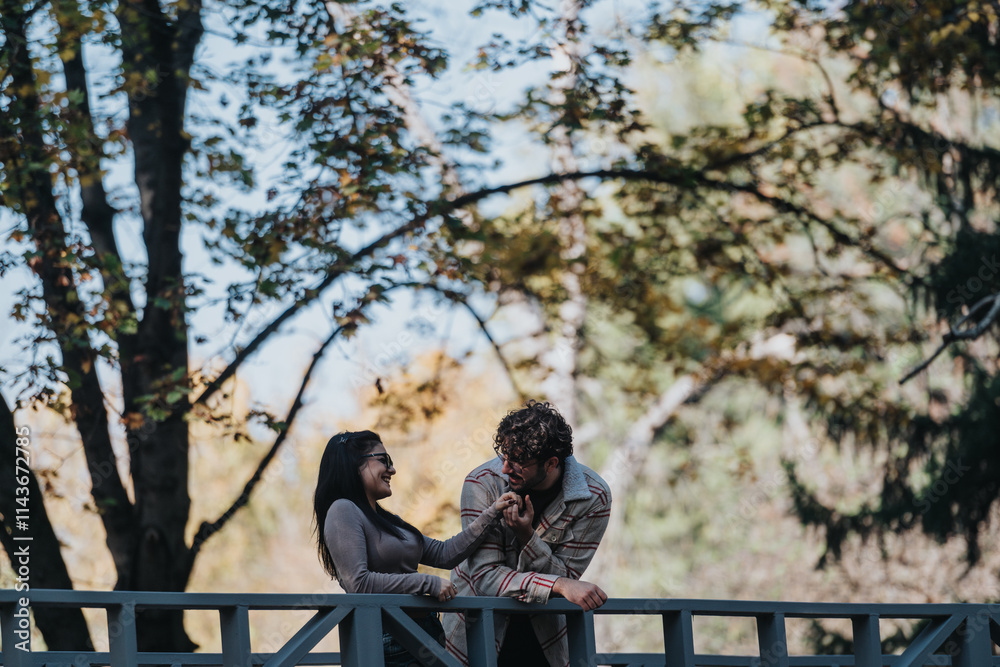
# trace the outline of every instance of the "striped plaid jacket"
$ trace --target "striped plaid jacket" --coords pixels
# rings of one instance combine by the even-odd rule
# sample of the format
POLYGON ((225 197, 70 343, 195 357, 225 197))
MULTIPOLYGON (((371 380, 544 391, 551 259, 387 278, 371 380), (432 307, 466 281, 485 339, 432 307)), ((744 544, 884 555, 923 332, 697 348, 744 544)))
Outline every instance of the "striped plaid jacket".
MULTIPOLYGON (((601 477, 571 456, 565 460, 561 492, 549 504, 529 543, 519 549, 513 531, 502 520, 473 554, 451 572, 451 580, 461 596, 498 596, 513 597, 525 602, 547 603, 556 579, 563 577, 580 579, 593 557, 607 527, 610 515, 611 495, 609 487, 601 477)), ((507 478, 501 473, 502 462, 496 458, 473 470, 464 482, 461 500, 461 519, 463 527, 467 526, 501 495, 510 490, 507 478)), ((560 615, 538 615, 531 619, 537 638, 552 666, 568 665, 568 646, 565 616, 560 615)), ((468 664, 464 614, 443 614, 447 649, 464 664, 468 664)), ((498 652, 502 645, 508 621, 507 615, 497 613, 495 617, 495 634, 498 652)))

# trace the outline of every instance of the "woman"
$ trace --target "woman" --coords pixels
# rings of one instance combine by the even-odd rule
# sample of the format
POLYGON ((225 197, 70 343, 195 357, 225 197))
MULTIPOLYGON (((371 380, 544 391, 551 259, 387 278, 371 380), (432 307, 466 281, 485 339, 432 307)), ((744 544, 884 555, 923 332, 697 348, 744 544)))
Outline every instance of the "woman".
MULTIPOLYGON (((392 461, 378 435, 370 431, 339 433, 329 441, 321 461, 314 501, 319 557, 324 567, 348 593, 428 594, 442 601, 452 599, 457 591, 449 579, 417 572, 418 563, 448 570, 455 567, 472 553, 486 535, 488 527, 501 518, 505 509, 518 503, 516 493, 504 494, 461 533, 445 541, 430 539, 400 518, 379 506, 378 501, 391 495, 391 478, 395 473, 392 461)), ((383 633, 383 645, 387 667, 420 664, 388 633, 383 633)), ((437 613, 408 612, 425 630, 443 644, 444 634, 437 613)))

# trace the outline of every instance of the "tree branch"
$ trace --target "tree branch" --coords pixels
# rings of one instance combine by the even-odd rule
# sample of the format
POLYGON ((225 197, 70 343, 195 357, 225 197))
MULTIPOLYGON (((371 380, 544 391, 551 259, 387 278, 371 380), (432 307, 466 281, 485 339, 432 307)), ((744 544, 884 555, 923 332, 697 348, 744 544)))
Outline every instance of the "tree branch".
POLYGON ((678 186, 687 186, 698 184, 716 190, 749 194, 781 211, 812 221, 826 228, 837 241, 853 247, 858 247, 898 274, 908 276, 917 283, 921 280, 898 266, 887 256, 863 241, 855 239, 838 229, 833 224, 805 208, 778 197, 763 194, 757 188, 708 178, 701 170, 678 170, 674 172, 657 172, 644 170, 624 169, 620 170, 599 170, 549 175, 486 189, 457 198, 452 203, 457 206, 469 205, 494 194, 506 193, 522 187, 551 184, 566 180, 579 180, 587 178, 641 180, 678 186))
POLYGON ((749 194, 762 201, 767 203, 779 211, 793 214, 800 218, 814 222, 825 228, 840 243, 858 248, 890 269, 898 275, 907 277, 915 283, 922 284, 923 280, 895 264, 892 259, 863 240, 855 239, 835 227, 831 221, 822 218, 804 207, 795 204, 779 197, 771 196, 760 192, 756 187, 719 181, 698 175, 697 180, 702 184, 719 190, 749 194))
POLYGON ((326 277, 299 298, 254 337, 186 409, 204 403, 218 391, 244 361, 252 355, 285 323, 313 301, 348 271, 347 267, 371 255, 394 240, 419 229, 430 220, 453 212, 498 194, 507 194, 520 188, 593 178, 608 180, 646 181, 684 187, 700 184, 713 189, 750 194, 784 212, 789 212, 814 221, 826 228, 841 242, 862 248, 898 273, 908 275, 906 271, 898 267, 886 256, 847 235, 806 209, 777 198, 768 196, 753 188, 707 178, 701 172, 690 170, 656 171, 636 169, 600 169, 596 170, 552 174, 482 189, 453 198, 427 204, 427 210, 355 252, 330 268, 326 277))
POLYGON ((522 401, 526 399, 527 395, 520 387, 515 377, 511 366, 501 348, 486 326, 486 322, 469 303, 466 296, 455 291, 443 289, 433 285, 425 286, 439 292, 453 301, 463 306, 476 322, 485 337, 492 347, 506 374, 515 392, 522 401))
MULTIPOLYGON (((957 149, 981 161, 994 164, 1000 164, 1000 149, 993 148, 985 145, 977 147, 956 139, 947 137, 935 131, 925 129, 912 120, 906 118, 897 110, 887 105, 880 96, 878 99, 879 107, 885 112, 892 116, 895 121, 926 143, 938 146, 943 145, 957 149)), ((870 136, 881 136, 885 131, 885 126, 879 128, 859 125, 855 129, 863 130, 870 136)), ((938 148, 936 152, 942 152, 938 148)))
POLYGON ((991 325, 995 324, 1000 316, 1000 292, 983 298, 973 306, 967 314, 950 327, 950 331, 943 336, 941 343, 931 356, 916 366, 900 379, 899 384, 903 384, 930 366, 932 362, 954 342, 961 340, 973 340, 981 336, 991 325), (966 324, 976 313, 987 308, 989 308, 985 315, 972 327, 964 330, 957 330, 962 326, 966 324))
MULTIPOLYGON (((104 157, 103 142, 96 134, 91 111, 90 96, 83 56, 83 43, 79 29, 68 23, 76 2, 64 7, 65 0, 53 0, 55 16, 58 22, 57 41, 62 59, 67 92, 78 95, 82 101, 71 109, 85 136, 79 147, 72 151, 73 164, 77 171, 82 204, 81 219, 87 228, 96 252, 100 259, 100 271, 111 301, 123 303, 129 315, 134 316, 135 310, 130 291, 129 280, 124 271, 122 257, 114 235, 113 222, 117 211, 110 205, 103 181, 101 161, 104 157), (113 256, 112 270, 102 256, 113 256)), ((128 336, 118 336, 120 357, 130 357, 132 353, 128 346, 128 336)), ((77 142, 64 135, 66 146, 74 146, 77 142)))
POLYGON ((224 527, 233 516, 249 502, 250 496, 262 478, 264 471, 274 458, 284 442, 298 413, 303 406, 303 398, 312 376, 326 350, 343 330, 345 326, 338 326, 329 336, 314 355, 301 383, 298 391, 284 421, 284 428, 280 431, 271 447, 258 464, 256 469, 245 485, 242 492, 227 510, 212 522, 202 522, 195 536, 188 555, 188 571, 192 567, 196 557, 205 542, 224 527))
MULTIPOLYGON (((175 381, 167 378, 174 369, 188 369, 187 330, 175 324, 184 319, 186 294, 180 240, 183 223, 183 167, 190 141, 184 128, 186 95, 190 87, 189 77, 195 49, 202 33, 200 18, 200 0, 193 0, 181 8, 175 22, 164 12, 157 0, 118 3, 115 12, 122 29, 122 67, 129 79, 142 86, 141 95, 129 95, 127 129, 133 152, 135 183, 138 189, 147 261, 145 281, 146 305, 134 336, 133 355, 121 358, 125 410, 136 410, 138 397, 157 392, 158 388, 175 381)), ((186 401, 182 401, 181 413, 189 409, 186 401)))
POLYGON ((707 165, 703 170, 708 171, 723 169, 749 160, 765 153, 777 146, 796 134, 816 128, 829 127, 834 125, 841 126, 839 123, 831 123, 823 121, 812 123, 808 123, 788 130, 778 138, 768 142, 754 150, 736 154, 707 165))
MULTIPOLYGON (((339 278, 346 274, 347 270, 336 266, 331 268, 327 276, 314 287, 308 290, 265 327, 245 346, 241 348, 234 358, 220 374, 209 383, 196 399, 186 406, 188 410, 198 405, 202 405, 217 392, 228 379, 232 377, 245 360, 251 356, 287 321, 293 317, 306 306, 310 304, 339 278)), ((352 263, 365 257, 379 248, 416 227, 416 223, 411 221, 358 251, 349 258, 348 262, 352 263)))
POLYGON ((599 474, 608 484, 616 501, 612 504, 611 515, 605 539, 608 548, 599 550, 592 566, 596 578, 600 579, 604 574, 618 565, 616 561, 623 547, 622 533, 625 523, 625 501, 648 456, 654 441, 656 432, 672 419, 680 407, 700 390, 702 383, 695 375, 689 374, 680 377, 650 405, 629 429, 623 441, 611 454, 599 474))

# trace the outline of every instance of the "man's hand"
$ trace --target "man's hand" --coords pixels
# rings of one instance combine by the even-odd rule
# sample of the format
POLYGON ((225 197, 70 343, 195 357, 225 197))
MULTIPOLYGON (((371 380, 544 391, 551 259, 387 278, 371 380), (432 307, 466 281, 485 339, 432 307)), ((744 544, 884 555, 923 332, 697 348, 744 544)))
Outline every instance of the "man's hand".
POLYGON ((523 546, 529 542, 533 533, 532 524, 534 513, 533 507, 529 496, 525 496, 523 500, 523 504, 513 505, 504 510, 504 518, 507 525, 511 528, 520 544, 523 546))
POLYGON ((585 611, 590 611, 604 604, 607 600, 607 596, 602 589, 595 584, 566 577, 559 577, 553 587, 553 593, 560 595, 580 607, 585 611))

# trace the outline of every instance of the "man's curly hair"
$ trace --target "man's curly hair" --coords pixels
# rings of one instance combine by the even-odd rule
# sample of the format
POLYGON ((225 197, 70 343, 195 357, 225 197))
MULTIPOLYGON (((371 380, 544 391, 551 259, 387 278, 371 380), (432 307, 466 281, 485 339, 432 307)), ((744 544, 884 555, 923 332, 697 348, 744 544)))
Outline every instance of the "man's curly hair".
POLYGON ((566 421, 550 403, 528 400, 521 409, 510 411, 499 423, 494 439, 494 449, 498 455, 515 463, 522 463, 534 460, 544 461, 553 456, 558 457, 561 466, 565 458, 573 454, 572 430, 566 421))

